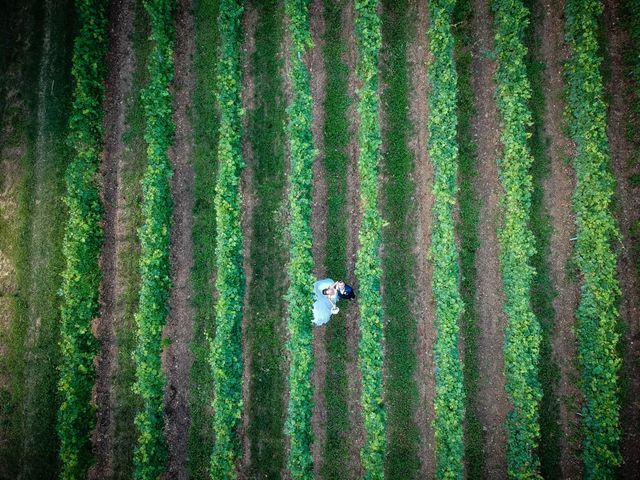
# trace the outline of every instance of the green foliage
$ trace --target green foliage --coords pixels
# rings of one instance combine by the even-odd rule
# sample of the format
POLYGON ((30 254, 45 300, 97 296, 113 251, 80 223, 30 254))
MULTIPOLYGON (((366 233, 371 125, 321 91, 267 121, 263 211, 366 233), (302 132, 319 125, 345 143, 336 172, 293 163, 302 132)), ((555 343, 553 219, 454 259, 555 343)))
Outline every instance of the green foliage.
POLYGON ((290 439, 288 469, 293 479, 313 479, 313 466, 311 454, 313 435, 311 424, 311 415, 313 408, 313 389, 311 382, 313 363, 311 308, 313 301, 313 271, 311 216, 312 166, 318 152, 314 147, 311 131, 312 117, 312 102, 309 73, 301 58, 306 51, 313 46, 309 24, 309 2, 305 0, 285 0, 285 10, 288 17, 291 42, 290 72, 293 95, 292 103, 287 107, 290 166, 288 198, 290 217, 290 258, 288 266, 289 288, 286 297, 288 304, 288 333, 287 347, 290 361, 289 384, 290 395, 285 430, 290 439))
POLYGON ((240 442, 236 430, 240 420, 243 406, 242 391, 242 357, 241 332, 244 283, 242 248, 240 174, 244 166, 241 143, 242 126, 240 48, 242 39, 241 22, 243 7, 237 0, 223 0, 220 4, 218 21, 221 43, 221 52, 217 76, 218 83, 217 100, 220 107, 220 119, 218 149, 219 171, 216 186, 215 204, 216 214, 216 260, 217 274, 215 286, 218 293, 215 309, 216 327, 215 337, 210 344, 210 361, 214 382, 214 397, 213 401, 215 442, 211 460, 211 477, 218 479, 231 479, 236 477, 236 461, 240 453, 240 442))
POLYGON ((379 252, 381 238, 382 220, 378 211, 378 167, 380 158, 381 136, 379 118, 380 99, 378 92, 378 58, 381 45, 380 19, 377 13, 377 0, 356 0, 355 8, 357 13, 355 26, 358 55, 357 73, 362 86, 357 91, 359 98, 357 108, 360 123, 358 137, 359 154, 358 167, 360 186, 360 204, 362 219, 359 234, 359 249, 356 261, 355 272, 359 282, 360 329, 359 364, 362 372, 363 386, 361 403, 366 433, 365 445, 360 453, 366 479, 382 479, 384 471, 384 458, 386 447, 386 413, 383 401, 383 336, 382 307, 380 295, 380 284, 381 270, 379 252))
POLYGON ((143 225, 138 232, 141 244, 140 270, 141 282, 138 310, 135 315, 137 344, 134 354, 136 365, 136 381, 132 389, 143 399, 143 409, 136 414, 135 423, 139 433, 138 442, 134 453, 135 479, 156 479, 164 472, 167 456, 163 429, 164 397, 165 378, 161 367, 162 333, 168 311, 168 300, 170 288, 169 239, 172 205, 169 182, 172 172, 167 152, 172 142, 175 128, 172 118, 172 97, 169 87, 174 75, 173 50, 175 39, 173 16, 174 0, 147 0, 144 4, 150 20, 153 47, 148 60, 149 83, 142 93, 146 122, 145 135, 148 163, 142 182, 143 201, 142 206, 143 225))
POLYGON ((433 262, 433 276, 432 289, 436 307, 436 326, 435 363, 436 379, 434 431, 437 464, 436 478, 462 478, 464 467, 463 427, 465 394, 464 393, 462 367, 458 352, 459 342, 459 329, 458 322, 464 308, 459 288, 459 257, 455 242, 454 221, 454 209, 457 191, 458 151, 457 138, 457 74, 453 60, 454 39, 450 27, 455 0, 437 0, 429 3, 430 28, 428 33, 430 52, 433 60, 429 67, 431 94, 429 98, 429 155, 434 167, 434 181, 433 228, 430 254, 433 262))
POLYGON ((75 83, 72 115, 70 119, 70 142, 74 150, 74 157, 67 170, 65 203, 68 208, 68 217, 63 245, 66 266, 62 275, 61 335, 60 342, 62 357, 58 390, 62 400, 58 414, 57 432, 60 440, 61 479, 84 478, 93 460, 90 441, 90 434, 95 425, 95 408, 90 404, 95 375, 94 358, 99 347, 91 329, 91 321, 99 315, 98 294, 101 274, 99 264, 99 258, 103 237, 101 225, 102 207, 99 197, 98 171, 100 163, 103 138, 102 126, 106 51, 108 38, 106 11, 108 2, 101 0, 77 0, 76 6, 80 22, 80 31, 75 41, 72 72, 75 83))
POLYGON ((577 182, 573 198, 573 206, 576 213, 577 235, 574 255, 582 276, 581 292, 577 315, 578 358, 581 376, 580 384, 584 398, 582 417, 584 478, 612 478, 621 461, 619 446, 620 435, 618 385, 618 373, 621 363, 618 351, 619 335, 617 328, 619 314, 617 304, 621 292, 616 275, 616 255, 611 247, 611 242, 621 237, 611 212, 615 181, 609 169, 609 147, 607 137, 607 108, 603 98, 603 83, 600 71, 601 59, 598 54, 598 19, 604 9, 599 0, 568 0, 565 11, 567 40, 573 53, 565 68, 568 87, 568 122, 570 135, 577 146, 577 155, 574 160, 577 182))
POLYGON ((527 50, 523 43, 523 34, 528 23, 528 11, 521 1, 493 0, 492 5, 496 30, 495 41, 498 65, 495 77, 496 85, 496 101, 502 117, 503 129, 501 136, 503 155, 498 161, 501 182, 505 192, 502 202, 505 220, 498 233, 501 250, 500 259, 503 283, 506 300, 504 309, 507 316, 504 351, 505 359, 506 389, 513 406, 507 417, 507 453, 508 473, 511 478, 539 478, 540 463, 536 450, 540 436, 539 417, 539 403, 542 396, 538 375, 541 335, 541 328, 532 310, 530 299, 531 286, 535 271, 531 264, 531 257, 535 254, 534 239, 529 226, 531 206, 532 179, 530 173, 532 158, 527 141, 530 135, 526 129, 532 125, 530 108, 528 104, 531 94, 525 63, 527 50))

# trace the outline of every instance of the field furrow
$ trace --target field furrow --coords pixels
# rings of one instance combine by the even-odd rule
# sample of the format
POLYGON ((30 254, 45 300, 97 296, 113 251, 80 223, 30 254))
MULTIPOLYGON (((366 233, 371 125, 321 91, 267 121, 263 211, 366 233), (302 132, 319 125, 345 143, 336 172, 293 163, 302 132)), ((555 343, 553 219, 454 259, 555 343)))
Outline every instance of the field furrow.
POLYGON ((251 76, 255 87, 251 105, 246 133, 253 155, 247 162, 249 191, 244 201, 251 203, 250 246, 251 281, 247 284, 246 341, 250 380, 247 405, 245 413, 248 417, 247 435, 249 444, 249 461, 245 475, 251 478, 262 477, 279 478, 286 467, 284 424, 286 412, 285 396, 286 378, 285 347, 286 304, 283 297, 287 286, 286 272, 288 245, 285 238, 288 218, 286 206, 285 126, 286 122, 283 71, 284 6, 280 1, 249 1, 247 10, 256 10, 255 50, 249 62, 249 71, 243 74, 251 76))
MULTIPOLYGON (((324 53, 327 46, 325 39, 327 31, 324 0, 313 0, 310 4, 310 27, 313 46, 304 59, 310 74, 310 81, 312 100, 312 120, 311 129, 314 143, 318 152, 313 163, 312 202, 311 222, 312 236, 313 273, 316 279, 327 278, 328 259, 327 255, 328 223, 328 186, 327 171, 324 164, 327 153, 325 146, 324 131, 326 127, 327 114, 325 110, 326 97, 330 95, 327 91, 327 64, 336 59, 325 58, 324 53)), ((312 415, 311 420, 314 441, 311 450, 314 477, 319 478, 324 465, 324 452, 326 444, 327 424, 326 398, 325 394, 327 367, 326 328, 314 328, 313 333, 313 353, 314 363, 311 381, 314 390, 312 415)))
MULTIPOLYGON (((640 272, 638 261, 637 235, 640 228, 640 141, 637 131, 638 87, 633 81, 634 58, 632 53, 637 46, 633 44, 629 29, 634 27, 632 23, 625 24, 624 16, 634 12, 623 13, 624 3, 617 0, 605 0, 603 13, 606 30, 606 50, 609 61, 610 77, 605 88, 610 100, 607 131, 610 147, 613 171, 616 181, 616 206, 615 215, 621 233, 617 270, 621 290, 620 313, 623 336, 623 365, 621 369, 621 451, 623 462, 620 472, 623 478, 631 478, 640 468, 640 376, 633 373, 640 363, 640 346, 637 340, 640 336, 640 272)), ((636 53, 635 68, 640 63, 636 53)))
POLYGON ((428 2, 410 2, 409 15, 413 36, 408 46, 409 108, 409 117, 413 125, 408 138, 408 145, 414 159, 414 174, 415 192, 412 198, 414 213, 414 248, 415 262, 413 271, 415 286, 415 294, 411 302, 411 310, 416 322, 416 334, 415 343, 416 365, 414 376, 418 391, 417 407, 413 418, 419 433, 419 458, 421 463, 420 474, 423 478, 432 478, 435 474, 435 460, 433 420, 435 415, 434 406, 435 382, 435 367, 433 355, 433 347, 435 340, 435 311, 432 307, 433 298, 431 289, 432 275, 432 265, 428 259, 433 223, 432 211, 433 201, 432 189, 433 183, 433 168, 428 156, 428 95, 429 89, 427 67, 429 56, 427 29, 429 22, 428 2))
POLYGON ((381 26, 380 81, 382 85, 380 122, 382 139, 381 157, 380 212, 384 219, 396 219, 383 229, 381 253, 382 273, 379 292, 382 298, 385 345, 384 374, 384 400, 387 407, 387 450, 385 460, 385 475, 389 478, 417 478, 421 467, 419 455, 419 430, 414 418, 418 404, 418 390, 414 378, 416 367, 416 316, 412 306, 416 291, 414 271, 416 265, 415 250, 415 204, 412 200, 416 189, 414 180, 415 158, 408 144, 413 125, 409 113, 409 67, 407 55, 409 43, 414 35, 425 33, 413 31, 408 1, 382 1, 381 26))
POLYGON ((189 424, 189 399, 190 395, 189 376, 192 360, 189 348, 192 339, 194 310, 191 300, 193 293, 191 278, 194 252, 193 239, 194 174, 193 161, 193 131, 187 110, 191 104, 194 86, 193 59, 195 48, 195 35, 194 2, 190 0, 178 0, 176 8, 176 45, 174 57, 175 69, 173 111, 176 130, 173 148, 169 154, 174 174, 171 180, 171 190, 174 208, 172 213, 170 255, 172 287, 169 300, 169 313, 163 336, 169 343, 163 352, 163 367, 167 377, 165 392, 165 434, 169 450, 168 474, 170 478, 187 479, 186 461, 189 424))
POLYGON ((462 313, 462 326, 461 335, 465 397, 465 422, 464 429, 465 471, 470 478, 480 478, 485 472, 485 460, 483 452, 485 437, 480 418, 478 341, 479 329, 479 310, 475 291, 478 275, 476 260, 476 255, 480 242, 478 225, 480 212, 480 192, 475 188, 478 162, 477 148, 474 137, 474 122, 477 107, 472 83, 473 51, 474 47, 472 35, 473 21, 472 3, 468 0, 458 0, 453 12, 454 57, 457 75, 458 100, 457 107, 458 130, 457 135, 459 162, 459 217, 456 227, 456 232, 460 248, 460 272, 461 276, 460 291, 465 308, 462 313))
POLYGON ((502 191, 498 179, 497 159, 499 148, 499 129, 497 108, 494 100, 495 90, 493 79, 496 64, 489 55, 494 43, 491 28, 492 23, 488 2, 484 0, 472 0, 473 18, 471 26, 471 34, 476 41, 474 45, 471 82, 476 101, 476 109, 473 121, 473 136, 477 151, 477 159, 474 187, 481 202, 478 224, 479 240, 475 261, 476 272, 475 299, 478 311, 477 357, 479 377, 477 395, 478 416, 483 429, 483 443, 485 470, 484 474, 492 478, 506 478, 507 473, 506 458, 506 433, 503 427, 509 407, 505 387, 503 349, 503 333, 506 322, 503 306, 505 301, 500 278, 498 241, 496 231, 500 221, 499 199, 502 191))
POLYGON ((106 67, 108 73, 106 78, 104 128, 105 135, 104 154, 101 171, 103 179, 101 197, 104 210, 104 240, 101 259, 102 280, 100 288, 101 309, 97 329, 97 337, 100 344, 100 350, 97 367, 96 389, 97 421, 94 437, 96 457, 96 465, 90 472, 91 478, 114 478, 114 440, 116 413, 116 390, 114 382, 118 368, 118 346, 116 340, 116 322, 118 318, 118 299, 122 295, 124 280, 117 257, 122 252, 123 208, 122 192, 124 153, 125 146, 122 139, 125 129, 126 100, 131 91, 134 63, 132 37, 134 26, 135 0, 123 0, 110 4, 109 21, 111 25, 106 67))
POLYGON ((212 400, 214 393, 211 378, 211 367, 208 360, 209 340, 214 334, 215 317, 214 313, 215 267, 216 262, 215 243, 211 240, 216 234, 214 197, 218 167, 217 152, 219 118, 215 103, 217 52, 219 33, 217 21, 219 4, 218 0, 198 1, 194 10, 195 20, 194 33, 195 49, 193 63, 195 82, 191 103, 187 111, 193 128, 193 168, 194 172, 193 187, 193 268, 192 273, 193 335, 190 347, 192 358, 189 392, 189 435, 187 449, 187 467, 190 478, 202 480, 209 478, 210 460, 214 438, 212 400))

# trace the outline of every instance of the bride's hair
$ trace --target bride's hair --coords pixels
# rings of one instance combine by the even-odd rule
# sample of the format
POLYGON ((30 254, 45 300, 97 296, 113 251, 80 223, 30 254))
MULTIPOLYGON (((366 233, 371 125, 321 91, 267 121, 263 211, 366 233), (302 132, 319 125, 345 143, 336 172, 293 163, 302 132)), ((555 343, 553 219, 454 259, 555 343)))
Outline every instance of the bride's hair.
POLYGON ((327 294, 328 289, 326 288, 322 290, 322 294, 324 295, 328 295, 327 294))

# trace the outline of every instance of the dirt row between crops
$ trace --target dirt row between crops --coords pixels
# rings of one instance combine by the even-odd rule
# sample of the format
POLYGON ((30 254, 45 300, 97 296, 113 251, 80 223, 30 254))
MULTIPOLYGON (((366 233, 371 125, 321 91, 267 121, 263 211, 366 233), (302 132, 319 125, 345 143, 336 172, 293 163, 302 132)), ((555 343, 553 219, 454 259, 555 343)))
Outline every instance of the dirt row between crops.
POLYGON ((554 360, 558 365, 560 374, 558 393, 560 419, 562 436, 560 457, 561 469, 564 478, 580 478, 582 474, 582 463, 580 459, 579 424, 576 411, 581 401, 580 391, 575 381, 577 377, 575 323, 575 316, 579 295, 578 283, 567 278, 567 266, 573 250, 572 238, 575 234, 575 216, 572 210, 572 196, 575 186, 575 171, 565 159, 574 148, 564 132, 563 113, 565 106, 563 98, 563 63, 570 56, 564 39, 563 18, 564 0, 544 0, 543 5, 544 16, 540 34, 542 53, 545 63, 545 108, 544 121, 550 161, 550 173, 544 184, 544 201, 551 217, 550 267, 554 289, 558 294, 553 300, 555 328, 552 341, 554 360))
POLYGON ((408 58, 411 82, 410 97, 410 117, 414 126, 414 130, 409 138, 409 146, 414 155, 415 162, 414 179, 416 187, 415 194, 416 205, 415 254, 416 258, 415 273, 416 285, 415 302, 412 308, 417 322, 416 343, 417 366, 414 378, 418 387, 419 399, 414 420, 420 432, 420 440, 421 478, 431 478, 435 477, 435 440, 433 432, 435 384, 435 366, 433 352, 436 338, 435 323, 435 311, 431 287, 432 281, 432 265, 427 259, 431 243, 433 198, 432 191, 434 171, 427 152, 428 128, 428 83, 427 66, 429 62, 429 54, 426 28, 429 23, 427 2, 418 2, 412 6, 415 25, 415 38, 408 48, 408 58))
POLYGON ((631 240, 633 227, 640 220, 640 189, 628 180, 631 175, 640 173, 639 165, 633 165, 633 157, 638 145, 634 145, 626 135, 627 124, 635 121, 637 129, 638 117, 634 118, 632 108, 636 99, 632 90, 631 73, 624 57, 630 41, 629 35, 624 29, 622 16, 629 13, 623 12, 619 0, 604 0, 604 22, 606 26, 610 75, 609 81, 606 87, 611 99, 608 120, 608 134, 613 170, 616 178, 617 218, 622 236, 622 243, 616 246, 619 250, 618 266, 617 270, 622 296, 620 304, 620 318, 625 326, 627 338, 621 340, 627 344, 622 372, 627 382, 625 396, 628 401, 623 401, 621 413, 622 438, 621 447, 624 462, 621 472, 623 478, 631 478, 638 474, 640 467, 640 375, 637 370, 640 359, 640 281, 636 267, 637 258, 634 258, 634 247, 631 240))
POLYGON ((486 467, 487 478, 498 479, 507 477, 506 456, 506 432, 505 427, 506 415, 510 407, 506 394, 503 361, 503 332, 507 321, 503 310, 504 301, 499 264, 499 248, 496 231, 500 216, 499 202, 502 189, 499 183, 496 159, 500 150, 498 113, 494 98, 495 87, 493 77, 497 63, 486 54, 493 50, 492 20, 488 0, 473 0, 472 32, 476 42, 473 49, 472 86, 477 102, 477 110, 473 120, 474 137, 477 145, 478 173, 475 184, 479 198, 483 199, 479 216, 479 235, 480 243, 476 257, 477 279, 476 302, 478 306, 478 369, 479 373, 478 392, 479 418, 484 431, 486 467))
POLYGON ((190 280, 193 263, 193 206, 194 202, 193 135, 188 113, 195 82, 192 66, 195 52, 195 22, 192 0, 178 0, 176 12, 176 43, 174 53, 175 76, 173 86, 173 117, 176 127, 175 139, 169 154, 173 169, 171 184, 173 205, 171 229, 170 257, 172 286, 169 302, 169 313, 164 330, 164 337, 171 341, 162 354, 163 368, 167 379, 164 398, 165 406, 165 435, 168 447, 169 457, 166 479, 187 479, 186 461, 188 436, 190 423, 189 412, 189 373, 193 361, 190 346, 192 338, 194 309, 191 302, 192 290, 190 280))
MULTIPOLYGON (((359 246, 358 234, 361 223, 361 215, 358 168, 358 159, 359 155, 358 140, 359 119, 356 108, 357 104, 356 88, 360 85, 356 74, 357 54, 357 47, 355 33, 355 23, 356 15, 354 2, 348 2, 342 13, 342 36, 347 48, 343 59, 349 70, 348 87, 348 94, 353 100, 347 112, 349 123, 349 143, 347 149, 348 160, 347 169, 347 209, 349 216, 347 223, 347 278, 353 282, 352 287, 357 293, 359 286, 355 273, 356 256, 359 246)), ((351 308, 345 315, 348 357, 346 367, 348 383, 348 396, 347 403, 351 428, 348 442, 350 450, 349 472, 345 472, 348 478, 361 478, 364 472, 359 453, 365 442, 365 432, 361 408, 362 374, 357 362, 359 345, 359 308, 351 308)))
MULTIPOLYGON (((243 156, 246 166, 241 175, 241 195, 242 199, 241 226, 243 237, 243 267, 247 289, 244 297, 242 326, 243 396, 244 405, 239 433, 242 443, 243 458, 238 468, 239 478, 244 479, 251 463, 251 447, 249 435, 249 416, 248 407, 250 399, 252 365, 247 330, 249 299, 248 291, 253 281, 253 275, 250 255, 253 236, 253 208, 256 200, 253 194, 253 165, 255 161, 251 142, 247 135, 242 135, 242 148, 243 156)), ((242 107, 247 113, 243 118, 243 124, 244 132, 248 131, 249 112, 254 110, 255 81, 251 73, 251 59, 256 49, 255 36, 257 17, 257 12, 253 3, 249 1, 245 8, 242 24, 244 35, 242 50, 243 59, 242 72, 242 107)))
MULTIPOLYGON (((313 113, 312 133, 315 146, 319 153, 314 160, 313 169, 312 214, 311 223, 313 235, 312 247, 314 262, 314 276, 319 279, 327 277, 326 256, 327 230, 327 184, 323 165, 325 156, 324 133, 325 118, 324 105, 326 93, 326 74, 323 53, 325 26, 323 0, 313 0, 310 7, 310 28, 314 46, 309 52, 305 60, 310 72, 313 113)), ((327 416, 325 398, 326 373, 327 369, 326 326, 313 327, 313 343, 314 367, 311 379, 314 390, 313 402, 314 406, 311 420, 314 438, 314 442, 311 449, 314 469, 314 477, 319 478, 322 471, 326 441, 326 430, 327 416)))
POLYGON ((110 36, 107 59, 107 78, 105 96, 105 114, 104 119, 105 141, 101 172, 103 179, 102 202, 104 206, 104 243, 101 256, 102 282, 100 288, 101 311, 96 327, 97 338, 102 346, 97 361, 97 374, 95 390, 95 400, 97 407, 97 423, 92 439, 97 462, 89 474, 89 478, 98 479, 113 477, 114 396, 113 383, 117 366, 117 347, 115 323, 122 317, 122 311, 117 308, 122 289, 118 261, 123 247, 121 240, 125 232, 121 219, 124 203, 121 182, 124 158, 124 146, 122 139, 127 127, 125 123, 126 101, 131 91, 134 62, 132 39, 136 9, 135 0, 119 0, 111 4, 109 15, 110 36))

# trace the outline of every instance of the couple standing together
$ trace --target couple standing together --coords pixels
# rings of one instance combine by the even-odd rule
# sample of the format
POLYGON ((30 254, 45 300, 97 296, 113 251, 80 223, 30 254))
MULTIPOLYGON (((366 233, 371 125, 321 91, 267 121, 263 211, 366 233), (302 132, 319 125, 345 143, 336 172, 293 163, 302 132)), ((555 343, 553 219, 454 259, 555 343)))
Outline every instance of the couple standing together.
POLYGON ((314 290, 316 297, 313 309, 314 317, 312 322, 316 325, 322 325, 328 322, 332 313, 334 314, 338 313, 338 309, 335 305, 338 299, 354 299, 355 295, 351 286, 340 280, 335 282, 331 278, 318 280, 314 284, 314 290))

